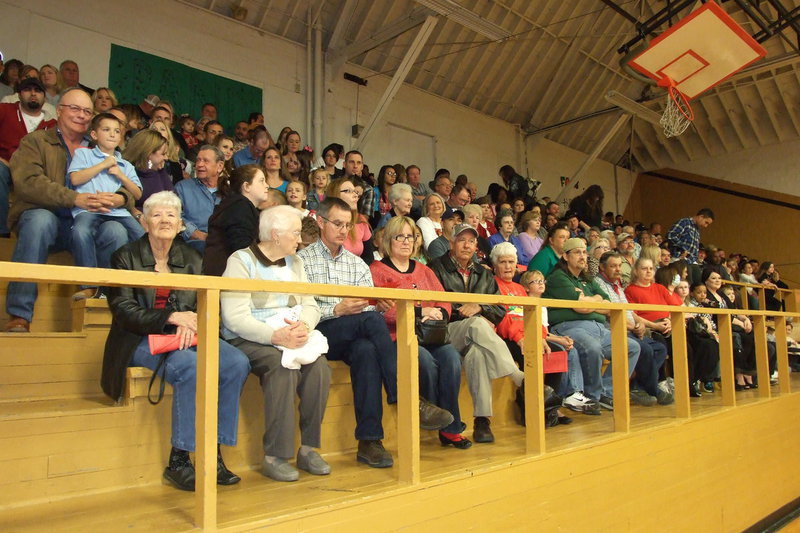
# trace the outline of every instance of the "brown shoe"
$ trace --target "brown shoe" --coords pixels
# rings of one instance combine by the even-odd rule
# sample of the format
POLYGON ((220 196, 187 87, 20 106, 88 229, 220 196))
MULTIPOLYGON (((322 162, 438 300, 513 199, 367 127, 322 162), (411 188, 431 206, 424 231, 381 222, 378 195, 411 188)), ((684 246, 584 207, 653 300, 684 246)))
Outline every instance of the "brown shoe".
POLYGON ((361 440, 358 445, 357 458, 358 462, 364 463, 373 468, 387 468, 393 466, 393 460, 391 455, 383 446, 381 440, 361 440))
POLYGON ((24 318, 12 316, 10 320, 6 323, 5 328, 5 332, 14 333, 28 333, 30 330, 30 322, 24 319, 24 318))
POLYGON ((75 301, 80 301, 86 299, 96 298, 99 294, 99 288, 86 288, 79 291, 73 294, 72 299, 75 301))

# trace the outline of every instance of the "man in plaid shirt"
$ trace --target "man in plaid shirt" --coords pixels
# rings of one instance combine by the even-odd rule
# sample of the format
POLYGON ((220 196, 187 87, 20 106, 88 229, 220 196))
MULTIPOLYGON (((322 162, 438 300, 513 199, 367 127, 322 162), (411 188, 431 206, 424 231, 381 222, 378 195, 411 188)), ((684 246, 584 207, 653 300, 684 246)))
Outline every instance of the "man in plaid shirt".
POLYGON ((700 240, 700 229, 705 229, 712 223, 715 217, 713 211, 707 207, 699 210, 695 216, 680 219, 671 227, 666 238, 669 240, 673 259, 685 258, 691 264, 697 263, 700 240))
MULTIPOLYGON (((384 319, 365 298, 315 297, 322 313, 317 329, 326 336, 329 347, 327 359, 344 361, 350 368, 356 418, 355 436, 359 442, 356 460, 376 468, 390 467, 394 463, 391 454, 384 449, 381 441, 383 437, 381 383, 386 391, 388 404, 397 402, 397 351, 384 319)), ((352 226, 352 212, 347 204, 339 198, 327 197, 317 209, 317 222, 320 228, 320 239, 296 254, 303 260, 309 282, 319 284, 373 287, 371 272, 365 262, 344 248, 343 244, 352 226)), ((423 429, 435 430, 448 426, 453 420, 452 414, 420 398, 420 424, 423 429)), ((384 311, 395 305, 393 301, 378 300, 377 308, 384 311)))

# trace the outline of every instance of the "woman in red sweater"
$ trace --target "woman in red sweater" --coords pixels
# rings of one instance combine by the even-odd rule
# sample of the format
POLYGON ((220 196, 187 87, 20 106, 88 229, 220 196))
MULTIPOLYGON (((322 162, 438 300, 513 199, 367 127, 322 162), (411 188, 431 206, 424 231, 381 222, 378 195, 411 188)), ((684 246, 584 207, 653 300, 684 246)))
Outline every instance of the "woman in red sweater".
MULTIPOLYGON (((632 283, 625 290, 625 294, 629 303, 660 305, 677 305, 668 291, 664 286, 654 282, 655 268, 652 259, 639 258, 634 265, 634 275, 632 283)), ((668 311, 634 311, 637 315, 641 317, 645 325, 653 331, 657 332, 666 337, 671 334, 671 323, 668 311)))
MULTIPOLYGON (((472 445, 471 441, 461 435, 466 425, 461 421, 458 400, 461 378, 461 355, 451 344, 435 345, 419 345, 420 393, 424 398, 452 414, 454 419, 450 425, 439 431, 440 442, 444 445, 452 445, 459 449, 466 449, 472 445)), ((374 287, 445 291, 432 269, 412 259, 415 241, 419 238, 413 220, 405 216, 395 216, 384 226, 383 243, 385 254, 383 260, 373 262, 370 266, 374 287)), ((423 320, 447 320, 451 311, 451 304, 444 302, 417 302, 415 312, 423 320)), ((393 306, 383 314, 392 338, 396 342, 396 310, 393 306)))

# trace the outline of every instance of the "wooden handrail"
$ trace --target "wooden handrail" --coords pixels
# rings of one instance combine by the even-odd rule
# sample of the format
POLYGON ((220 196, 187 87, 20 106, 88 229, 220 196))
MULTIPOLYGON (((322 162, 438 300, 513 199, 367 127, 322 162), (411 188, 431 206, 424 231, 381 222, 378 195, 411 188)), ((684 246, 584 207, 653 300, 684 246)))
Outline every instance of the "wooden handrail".
MULTIPOLYGON (((196 465, 195 524, 205 531, 217 530, 216 443, 217 428, 219 297, 221 291, 275 292, 340 297, 352 296, 373 299, 391 299, 397 302, 398 394, 398 477, 401 482, 414 485, 420 483, 417 340, 414 331, 414 304, 418 301, 518 305, 523 306, 525 335, 524 358, 526 417, 526 448, 528 454, 541 454, 546 452, 544 419, 541 320, 540 305, 552 308, 574 308, 576 301, 400 289, 370 288, 319 284, 269 281, 49 265, 0 262, 0 280, 111 286, 163 287, 196 291, 198 298, 198 383, 196 391, 196 465)), ((732 330, 733 315, 743 314, 752 315, 757 343, 757 370, 762 377, 767 374, 766 316, 775 317, 775 321, 781 394, 791 392, 785 326, 787 317, 800 318, 795 306, 787 312, 756 310, 702 308, 701 312, 718 315, 721 381, 723 405, 735 406, 732 330)), ((617 354, 612 369, 615 432, 629 432, 630 428, 626 310, 667 311, 674 323, 682 323, 687 315, 697 313, 697 308, 658 305, 585 302, 580 306, 610 311, 609 321, 612 340, 612 353, 617 354)), ((674 328, 672 341, 675 373, 676 413, 682 419, 690 416, 686 335, 684 328, 674 328)), ((769 385, 758 388, 760 398, 769 398, 771 393, 769 385)))

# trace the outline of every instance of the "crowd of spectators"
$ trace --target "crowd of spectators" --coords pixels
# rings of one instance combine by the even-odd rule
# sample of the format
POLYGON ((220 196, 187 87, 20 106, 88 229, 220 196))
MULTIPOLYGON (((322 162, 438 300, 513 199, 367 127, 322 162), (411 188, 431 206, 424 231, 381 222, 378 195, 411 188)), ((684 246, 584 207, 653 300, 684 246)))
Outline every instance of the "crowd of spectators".
MULTIPOLYGON (((138 104, 120 104, 111 88, 89 89, 79 84, 79 67, 72 61, 36 69, 9 61, 0 81, 11 101, 0 105, 0 235, 18 234, 12 261, 43 264, 53 250, 70 250, 77 265, 366 287, 388 287, 477 294, 530 296, 575 301, 574 308, 542 308, 546 356, 563 351, 567 370, 547 375, 544 392, 548 426, 572 422, 558 408, 596 416, 614 408, 611 372, 613 361, 608 311, 592 309, 592 302, 610 301, 694 307, 685 324, 671 324, 669 312, 627 311, 630 401, 643 407, 673 403, 671 331, 687 328, 691 396, 714 393, 719 376, 719 340, 715 316, 701 309, 757 307, 758 292, 748 289, 746 306, 724 280, 764 284, 767 309, 781 309, 776 291, 784 286, 774 265, 701 244, 701 231, 715 220, 707 207, 663 230, 660 224, 633 223, 603 208, 604 191, 593 184, 567 204, 536 196, 540 184, 505 164, 482 197, 475 183, 442 167, 430 176, 414 162, 368 167, 364 155, 334 142, 317 153, 288 125, 274 138, 257 110, 236 124, 228 137, 213 102, 202 105, 197 116, 176 115, 174 104, 149 94, 138 104)), ((383 391, 389 404, 397 402, 396 318, 394 301, 256 293, 223 294, 220 353, 230 380, 220 382, 220 444, 235 445, 236 403, 247 368, 260 379, 265 398, 264 475, 278 481, 295 481, 301 469, 317 476, 331 471, 317 451, 330 381, 329 358, 350 365, 356 423, 357 461, 379 468, 392 466, 392 454, 382 446, 383 391), (300 396, 301 445, 292 466, 295 424, 293 391, 300 396)), ((496 440, 492 431, 492 381, 508 377, 517 389, 516 402, 524 422, 524 394, 522 309, 513 306, 418 302, 419 354, 421 427, 438 431, 441 444, 460 449, 496 440), (472 442, 466 435, 458 404, 462 365, 473 404, 472 442)), ((180 489, 194 489, 194 470, 188 455, 194 444, 193 416, 196 301, 185 292, 163 289, 107 289, 88 286, 73 298, 108 298, 114 320, 105 353, 103 389, 118 400, 125 367, 136 363, 159 371, 159 359, 150 357, 147 340, 150 334, 173 333, 179 338, 164 366, 163 379, 176 386, 171 454, 164 476, 180 489)), ((753 326, 744 312, 732 318, 737 390, 767 384, 776 375, 757 380, 753 326)), ((8 285, 6 332, 29 332, 36 298, 36 284, 17 282, 8 285)), ((219 454, 218 483, 234 484, 239 478, 227 469, 219 454)), ((775 344, 770 342, 770 373, 775 371, 775 344)))

